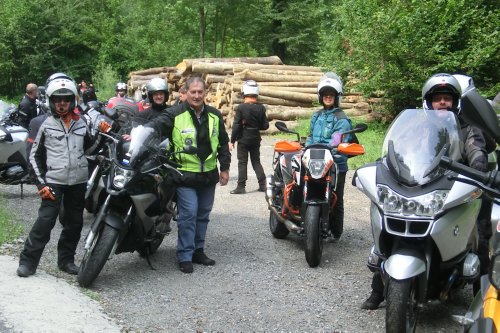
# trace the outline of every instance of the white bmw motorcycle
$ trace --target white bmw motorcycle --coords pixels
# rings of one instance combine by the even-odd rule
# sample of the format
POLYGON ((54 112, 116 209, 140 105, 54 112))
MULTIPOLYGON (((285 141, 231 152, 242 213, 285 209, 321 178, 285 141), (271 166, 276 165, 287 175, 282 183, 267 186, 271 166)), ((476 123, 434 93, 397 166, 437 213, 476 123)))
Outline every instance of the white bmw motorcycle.
POLYGON ((357 169, 352 183, 371 200, 370 215, 374 244, 368 260, 368 266, 373 271, 380 270, 384 283, 384 294, 386 301, 386 332, 414 332, 416 325, 419 305, 431 300, 445 300, 452 290, 474 282, 479 278, 479 259, 474 252, 477 246, 476 220, 481 204, 479 198, 483 192, 474 186, 448 178, 457 174, 439 166, 440 158, 445 156, 454 161, 460 160, 460 142, 458 121, 454 113, 447 111, 430 111, 409 109, 402 112, 391 125, 384 140, 381 159, 357 169))

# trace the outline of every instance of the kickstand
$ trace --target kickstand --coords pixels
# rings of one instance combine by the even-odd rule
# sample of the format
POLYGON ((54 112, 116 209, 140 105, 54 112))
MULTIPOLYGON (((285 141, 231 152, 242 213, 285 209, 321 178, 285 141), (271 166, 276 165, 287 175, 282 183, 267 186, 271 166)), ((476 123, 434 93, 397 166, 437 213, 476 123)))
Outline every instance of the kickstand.
POLYGON ((146 259, 148 264, 152 270, 156 270, 152 265, 150 260, 149 253, 149 248, 147 248, 145 254, 146 259))
POLYGON ((23 199, 23 183, 22 182, 20 183, 21 189, 21 199, 23 199))

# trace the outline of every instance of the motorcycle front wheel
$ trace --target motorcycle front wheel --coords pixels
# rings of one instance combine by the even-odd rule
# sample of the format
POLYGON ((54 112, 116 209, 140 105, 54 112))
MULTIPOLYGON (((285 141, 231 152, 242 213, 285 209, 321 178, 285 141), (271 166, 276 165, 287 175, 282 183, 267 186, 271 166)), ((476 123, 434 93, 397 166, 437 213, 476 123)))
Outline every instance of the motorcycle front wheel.
POLYGON ((415 332, 417 320, 417 309, 416 293, 414 279, 397 280, 390 278, 387 290, 386 303, 386 332, 408 332, 415 332))
POLYGON ((104 223, 102 227, 98 232, 91 247, 86 251, 82 260, 77 278, 77 280, 80 286, 85 287, 90 286, 100 273, 110 255, 114 245, 119 235, 119 231, 104 223))
POLYGON ((304 221, 305 229, 305 246, 305 252, 306 260, 310 267, 317 267, 319 264, 322 256, 323 240, 321 236, 320 223, 320 218, 321 210, 320 206, 309 205, 306 209, 304 221))

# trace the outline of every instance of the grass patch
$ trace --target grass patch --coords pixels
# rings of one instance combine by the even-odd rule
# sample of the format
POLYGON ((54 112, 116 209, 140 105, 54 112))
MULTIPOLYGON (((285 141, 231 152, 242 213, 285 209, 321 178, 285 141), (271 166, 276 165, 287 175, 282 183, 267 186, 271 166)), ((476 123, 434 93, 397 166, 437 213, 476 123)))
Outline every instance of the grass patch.
POLYGON ((15 219, 13 215, 6 211, 5 206, 5 199, 0 196, 0 245, 16 239, 21 235, 23 231, 23 227, 21 225, 14 223, 15 219))
POLYGON ((81 288, 82 293, 91 299, 99 302, 101 299, 100 295, 96 292, 92 290, 84 288, 81 288))

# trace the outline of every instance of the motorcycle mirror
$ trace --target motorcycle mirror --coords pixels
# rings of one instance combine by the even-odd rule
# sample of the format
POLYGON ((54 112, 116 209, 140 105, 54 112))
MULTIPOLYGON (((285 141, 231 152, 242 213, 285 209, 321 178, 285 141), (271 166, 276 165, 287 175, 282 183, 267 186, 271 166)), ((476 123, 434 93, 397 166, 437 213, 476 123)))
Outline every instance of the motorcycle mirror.
POLYGON ((167 137, 166 139, 162 141, 159 145, 159 148, 162 149, 167 149, 169 145, 169 140, 167 137))
POLYGON ((276 128, 281 131, 286 132, 288 131, 287 125, 284 122, 278 121, 275 124, 276 128))
POLYGON ((297 137, 296 141, 299 142, 300 142, 300 134, 297 132, 291 130, 287 127, 286 123, 285 123, 281 121, 277 121, 275 124, 276 128, 281 131, 287 133, 295 134, 297 137))

